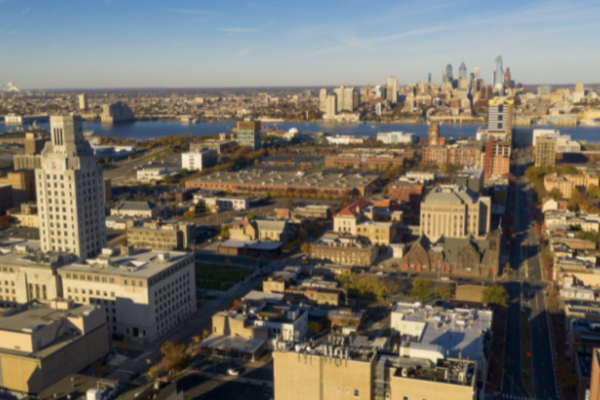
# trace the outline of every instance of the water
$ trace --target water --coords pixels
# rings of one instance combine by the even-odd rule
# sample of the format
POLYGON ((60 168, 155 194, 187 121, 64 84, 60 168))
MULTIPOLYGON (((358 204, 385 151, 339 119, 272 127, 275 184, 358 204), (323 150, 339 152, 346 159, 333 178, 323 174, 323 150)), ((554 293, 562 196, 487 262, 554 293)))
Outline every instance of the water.
MULTIPOLYGON (((137 140, 159 138, 171 135, 177 135, 190 133, 194 135, 216 135, 223 132, 227 132, 227 127, 235 127, 236 123, 204 123, 184 125, 176 121, 140 121, 129 124, 104 125, 99 122, 83 122, 84 130, 93 130, 101 136, 109 135, 113 137, 119 135, 123 138, 133 138, 137 140)), ((427 136, 428 125, 398 124, 357 124, 284 123, 276 123, 278 129, 286 131, 294 127, 300 132, 325 132, 333 134, 364 136, 375 136, 380 132, 400 131, 408 133, 415 133, 422 138, 427 136)), ((578 126, 574 128, 558 128, 562 134, 570 134, 573 140, 586 140, 590 142, 600 142, 600 127, 588 127, 578 126)), ((441 136, 458 138, 463 136, 475 137, 479 125, 441 125, 441 136)), ((0 133, 16 128, 15 126, 0 124, 0 133)), ((49 129, 49 123, 40 123, 40 127, 49 129)), ((555 129, 550 126, 538 126, 534 128, 544 128, 555 129)), ((273 127, 274 123, 267 123, 262 126, 273 127)), ((520 130, 529 128, 517 128, 520 130)))

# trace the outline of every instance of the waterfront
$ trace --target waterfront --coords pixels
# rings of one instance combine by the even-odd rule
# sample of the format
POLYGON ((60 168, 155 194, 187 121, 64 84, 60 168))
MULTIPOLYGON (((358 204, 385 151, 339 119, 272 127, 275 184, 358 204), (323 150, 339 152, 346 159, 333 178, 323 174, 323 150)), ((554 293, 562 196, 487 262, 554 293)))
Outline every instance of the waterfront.
MULTIPOLYGON (((133 138, 138 140, 160 138, 171 135, 189 134, 198 135, 216 135, 236 126, 236 123, 202 123, 186 125, 182 124, 177 121, 139 121, 128 124, 107 125, 99 122, 84 122, 84 130, 91 130, 102 136, 110 135, 114 137, 119 135, 123 138, 133 138)), ((380 132, 402 131, 408 133, 416 133, 418 137, 423 138, 427 136, 428 126, 424 125, 385 123, 387 124, 332 124, 310 123, 286 123, 276 123, 278 129, 286 131, 295 127, 300 132, 325 132, 333 134, 363 136, 375 136, 380 132)), ((557 128, 550 126, 536 126, 529 128, 518 128, 518 130, 540 128, 559 129, 562 134, 570 134, 573 140, 586 140, 592 142, 600 142, 600 127, 588 127, 578 126, 574 128, 557 128)), ((441 136, 457 138, 462 137, 474 137, 479 127, 484 125, 449 125, 441 125, 441 136)), ((0 124, 0 134, 17 126, 0 124)), ((48 129, 49 123, 40 123, 39 126, 48 129)), ((267 123, 262 125, 271 128, 275 125, 274 123, 267 123)))

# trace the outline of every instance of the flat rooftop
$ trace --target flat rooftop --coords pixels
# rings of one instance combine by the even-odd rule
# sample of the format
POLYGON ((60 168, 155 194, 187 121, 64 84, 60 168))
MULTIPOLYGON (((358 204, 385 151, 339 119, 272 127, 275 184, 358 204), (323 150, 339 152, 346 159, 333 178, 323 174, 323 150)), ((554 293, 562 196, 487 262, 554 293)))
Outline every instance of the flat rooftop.
POLYGON ((86 264, 78 263, 69 264, 58 269, 61 271, 91 273, 95 273, 126 277, 133 277, 142 279, 151 277, 171 267, 186 258, 192 257, 192 253, 187 252, 171 251, 138 250, 134 255, 123 255, 101 256, 95 259, 88 259, 86 264))
MULTIPOLYGON (((449 351, 452 357, 458 357, 459 353, 466 357, 478 361, 483 354, 484 348, 484 336, 486 332, 491 332, 491 328, 493 315, 492 311, 462 308, 448 308, 428 306, 423 306, 418 303, 397 303, 391 313, 403 314, 402 321, 419 322, 425 323, 418 342, 424 344, 431 344, 442 346, 444 351, 449 351)), ((400 331, 401 335, 413 335, 410 331, 405 332, 400 331)))
POLYGON ((243 170, 235 172, 218 172, 189 181, 196 182, 250 185, 279 186, 299 187, 308 189, 327 188, 350 189, 360 187, 366 187, 378 179, 380 175, 372 173, 366 173, 331 171, 322 171, 317 173, 304 175, 299 175, 295 172, 283 171, 275 171, 267 172, 257 169, 243 170))
POLYGON ((7 310, 0 315, 0 331, 21 332, 27 332, 28 329, 38 327, 46 326, 52 324, 54 321, 69 317, 80 317, 88 313, 95 311, 97 307, 88 305, 77 305, 73 308, 69 310, 57 310, 41 304, 37 304, 19 311, 13 311, 14 309, 7 310))
POLYGON ((50 252, 44 253, 41 251, 40 242, 36 240, 32 240, 12 238, 0 240, 0 264, 6 266, 49 268, 56 267, 70 261, 75 261, 76 257, 67 253, 55 252, 50 252))

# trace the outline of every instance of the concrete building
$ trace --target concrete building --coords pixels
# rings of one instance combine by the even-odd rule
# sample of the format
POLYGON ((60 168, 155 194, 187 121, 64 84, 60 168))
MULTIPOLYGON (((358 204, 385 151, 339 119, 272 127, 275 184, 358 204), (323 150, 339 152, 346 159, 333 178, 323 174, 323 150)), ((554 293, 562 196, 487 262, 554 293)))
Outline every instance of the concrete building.
POLYGON ((465 188, 470 189, 473 193, 477 194, 481 194, 483 189, 484 183, 484 169, 480 167, 466 167, 465 167, 455 175, 454 184, 460 185, 465 188))
POLYGON ((450 308, 424 306, 419 303, 397 303, 391 312, 390 327, 405 340, 410 338, 412 343, 428 346, 440 346, 446 357, 455 358, 463 358, 475 361, 477 365, 476 377, 478 381, 485 383, 487 379, 487 370, 488 358, 491 353, 492 337, 492 326, 493 312, 489 310, 462 308, 450 308))
POLYGON ((261 121, 237 121, 237 141, 240 146, 248 146, 254 151, 258 150, 262 146, 261 137, 261 121))
POLYGON ((37 201, 40 224, 41 247, 43 251, 63 251, 75 254, 82 260, 97 255, 106 244, 105 210, 103 178, 102 168, 96 164, 89 142, 83 140, 81 118, 76 116, 52 116, 51 121, 51 131, 52 141, 47 143, 41 155, 42 168, 35 169, 37 192, 37 201))
POLYGON ((48 137, 34 132, 27 132, 25 135, 25 140, 24 144, 25 148, 25 155, 37 155, 41 154, 41 153, 49 139, 48 137))
POLYGON ((190 151, 193 151, 208 148, 217 151, 218 154, 222 154, 225 150, 229 148, 237 145, 237 140, 228 140, 224 138, 219 140, 207 140, 197 143, 190 143, 190 151))
POLYGON ((163 167, 151 167, 137 170, 136 178, 141 182, 160 182, 165 180, 167 176, 174 177, 172 176, 179 173, 180 169, 174 169, 163 167))
POLYGON ((337 98, 337 105, 336 109, 337 113, 341 113, 343 111, 353 111, 355 107, 354 102, 354 88, 352 87, 347 88, 343 85, 339 86, 341 87, 333 90, 337 98))
POLYGON ((57 252, 45 254, 38 250, 41 242, 16 239, 8 239, 1 242, 2 250, 0 257, 0 263, 2 267, 0 273, 0 308, 11 307, 34 300, 46 301, 62 296, 62 288, 60 280, 57 274, 57 268, 76 260, 75 255, 57 252))
POLYGON ((82 110, 86 110, 88 109, 88 105, 87 96, 84 94, 80 94, 79 96, 78 94, 79 109, 82 110))
POLYGON ((80 304, 103 305, 107 312, 109 331, 117 340, 129 340, 140 343, 153 342, 195 311, 196 307, 194 253, 153 251, 148 250, 134 251, 132 246, 122 246, 120 255, 115 255, 111 249, 104 249, 99 258, 89 259, 85 264, 75 263, 57 269, 62 281, 64 296, 80 304))
POLYGON ((387 82, 387 99, 390 103, 391 104, 396 104, 398 99, 398 93, 399 85, 396 77, 394 76, 389 76, 387 82))
POLYGON ((106 315, 105 308, 99 306, 77 305, 70 301, 55 298, 47 306, 34 301, 4 312, 0 316, 0 364, 3 368, 0 372, 0 386, 6 389, 27 394, 37 394, 72 373, 78 372, 109 353, 109 342, 106 327, 106 315))
POLYGON ((487 130, 489 135, 492 139, 511 142, 512 140, 513 122, 513 110, 514 102, 511 100, 500 98, 495 98, 488 101, 488 113, 487 130))
POLYGON ((319 92, 319 109, 322 113, 326 114, 327 112, 327 96, 328 98, 327 89, 322 88, 319 92))
POLYGON ((310 345, 291 342, 278 341, 273 352, 274 366, 274 399, 302 400, 307 399, 340 399, 441 400, 472 400, 482 396, 482 391, 476 387, 475 373, 477 366, 476 361, 444 357, 442 346, 428 346, 411 343, 403 343, 399 352, 395 354, 389 350, 386 338, 380 338, 370 342, 366 336, 360 336, 351 344, 342 339, 336 338, 330 342, 318 342, 310 345))
POLYGON ((19 212, 10 212, 11 217, 15 220, 14 224, 23 227, 39 228, 39 218, 37 210, 37 205, 34 203, 22 203, 19 212))
POLYGON ((581 145, 576 141, 571 140, 569 135, 563 135, 556 139, 556 153, 581 153, 581 145))
POLYGON ((112 201, 112 183, 111 178, 103 178, 104 198, 105 204, 107 204, 111 199, 112 201))
POLYGON ((326 119, 334 119, 337 113, 338 101, 337 96, 333 95, 329 95, 326 97, 325 108, 323 118, 326 119))
POLYGON ((204 201, 205 205, 209 208, 211 212, 219 212, 229 210, 233 210, 240 211, 249 209, 249 199, 244 197, 204 197, 200 200, 204 201))
POLYGON ((195 230, 196 226, 194 223, 182 222, 163 222, 158 220, 144 222, 142 226, 132 226, 127 229, 127 244, 133 246, 137 249, 166 250, 183 250, 189 248, 195 237, 195 230))
POLYGON ((311 258, 323 260, 328 260, 334 263, 344 265, 363 266, 367 267, 372 265, 375 261, 378 255, 378 248, 370 240, 365 237, 348 234, 328 232, 323 237, 312 244, 311 258))
POLYGON ((133 112, 127 104, 120 102, 115 103, 103 105, 103 112, 101 118, 102 123, 118 123, 131 122, 135 120, 135 116, 133 112))
POLYGON ((579 192, 584 193, 590 185, 599 186, 600 181, 598 177, 593 175, 560 175, 554 173, 544 175, 544 185, 545 189, 548 193, 554 190, 558 190, 561 194, 563 199, 570 199, 573 189, 577 189, 579 192))
POLYGON ((17 208, 21 204, 31 202, 36 200, 35 176, 33 171, 29 170, 23 170, 16 172, 8 172, 5 178, 0 178, 0 185, 10 185, 12 189, 12 206, 17 208))
POLYGON ((189 170, 202 170, 206 168, 210 167, 216 164, 218 160, 217 150, 207 149, 203 149, 182 153, 182 168, 189 170))
POLYGON ((377 140, 381 141, 385 144, 400 144, 398 143, 409 144, 416 143, 420 140, 414 133, 394 132, 388 132, 384 133, 377 133, 377 140))
POLYGON ((126 201, 118 203, 111 211, 110 214, 113 215, 121 216, 138 217, 154 219, 158 217, 159 210, 157 206, 153 203, 146 201, 126 201))
POLYGON ((562 136, 561 135, 559 130, 551 129, 535 129, 533 130, 532 139, 532 145, 536 147, 537 141, 538 139, 544 137, 548 139, 557 139, 562 136))
POLYGON ((302 218, 310 218, 331 219, 331 207, 327 205, 309 205, 302 207, 295 207, 290 214, 294 217, 299 216, 302 218))
POLYGON ((543 135, 542 137, 537 138, 535 148, 535 166, 545 168, 554 167, 556 163, 556 139, 544 137, 543 135))
POLYGON ((441 185, 434 188, 425 198, 421 205, 421 236, 426 236, 432 241, 437 241, 440 237, 451 238, 465 238, 471 236, 478 238, 484 237, 490 231, 491 201, 490 197, 477 196, 469 189, 456 185, 441 185))

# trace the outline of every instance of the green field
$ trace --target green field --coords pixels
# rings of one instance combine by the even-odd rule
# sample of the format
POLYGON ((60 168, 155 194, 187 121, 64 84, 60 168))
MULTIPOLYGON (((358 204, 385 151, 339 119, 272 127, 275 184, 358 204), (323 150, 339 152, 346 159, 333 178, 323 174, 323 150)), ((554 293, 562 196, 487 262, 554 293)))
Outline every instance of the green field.
POLYGON ((247 268, 231 266, 200 263, 196 263, 195 267, 196 269, 196 279, 204 279, 237 283, 241 281, 253 272, 251 269, 247 268))

